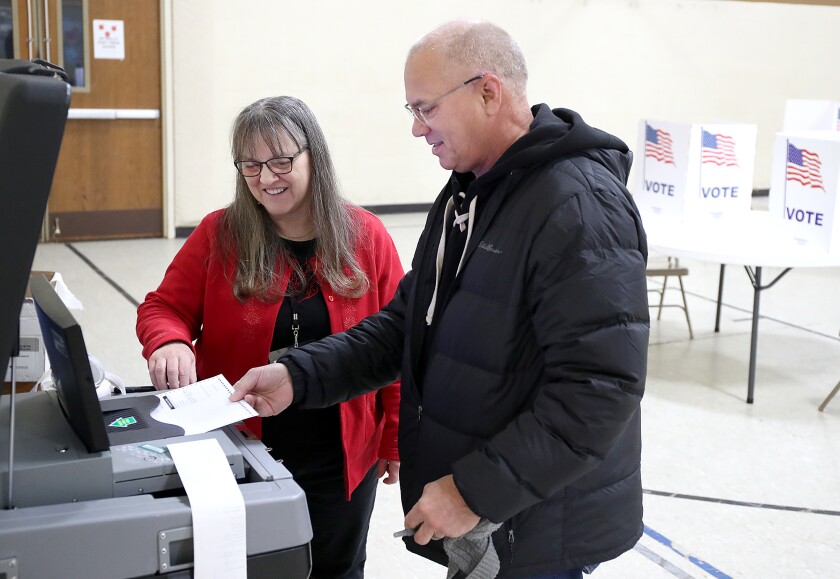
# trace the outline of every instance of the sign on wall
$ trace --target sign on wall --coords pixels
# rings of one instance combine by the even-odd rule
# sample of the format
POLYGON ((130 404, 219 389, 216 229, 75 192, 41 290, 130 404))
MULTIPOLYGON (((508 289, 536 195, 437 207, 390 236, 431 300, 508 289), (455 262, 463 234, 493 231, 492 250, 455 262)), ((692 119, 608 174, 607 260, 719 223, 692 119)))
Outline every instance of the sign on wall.
POLYGON ((93 34, 94 58, 99 59, 108 59, 125 60, 125 48, 124 21, 120 20, 101 20, 93 19, 93 34))

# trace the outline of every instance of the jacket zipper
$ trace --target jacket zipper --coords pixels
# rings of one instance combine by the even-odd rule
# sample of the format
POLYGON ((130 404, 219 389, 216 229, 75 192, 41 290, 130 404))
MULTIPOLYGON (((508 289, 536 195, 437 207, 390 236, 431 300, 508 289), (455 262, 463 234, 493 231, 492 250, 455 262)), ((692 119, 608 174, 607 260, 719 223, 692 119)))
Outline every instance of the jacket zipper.
POLYGON ((513 561, 513 551, 515 539, 513 527, 508 530, 508 535, 509 557, 509 561, 512 565, 513 561))
POLYGON ((418 405, 418 425, 419 425, 422 419, 422 412, 423 410, 422 405, 418 405))

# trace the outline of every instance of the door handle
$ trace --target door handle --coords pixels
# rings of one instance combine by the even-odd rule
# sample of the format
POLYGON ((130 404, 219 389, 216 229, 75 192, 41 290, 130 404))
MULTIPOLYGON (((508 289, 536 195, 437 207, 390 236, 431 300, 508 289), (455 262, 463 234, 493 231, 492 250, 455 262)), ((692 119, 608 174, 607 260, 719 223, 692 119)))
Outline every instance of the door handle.
POLYGON ((70 108, 68 112, 68 119, 85 119, 104 120, 127 119, 156 119, 160 118, 160 111, 156 109, 119 109, 97 108, 83 109, 85 108, 70 108))
POLYGON ((49 0, 43 0, 44 12, 45 34, 44 40, 45 50, 45 60, 48 62, 52 62, 50 58, 50 45, 51 41, 50 34, 50 27, 49 6, 48 4, 49 0))
POLYGON ((27 40, 29 60, 33 60, 33 46, 34 42, 32 28, 33 28, 32 23, 33 17, 31 0, 27 0, 27 15, 28 35, 27 40))

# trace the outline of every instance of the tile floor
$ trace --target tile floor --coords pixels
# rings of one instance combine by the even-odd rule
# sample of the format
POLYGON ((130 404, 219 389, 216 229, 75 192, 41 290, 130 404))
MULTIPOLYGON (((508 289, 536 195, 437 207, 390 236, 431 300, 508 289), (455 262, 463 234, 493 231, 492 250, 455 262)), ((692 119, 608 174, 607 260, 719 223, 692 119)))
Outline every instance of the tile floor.
MULTIPOLYGON (((745 273, 735 266, 727 268, 720 333, 713 332, 719 264, 682 261, 691 270, 685 281, 696 339, 690 341, 681 311, 666 308, 660 321, 652 320, 647 391, 643 401, 644 423, 643 477, 647 531, 634 550, 598 568, 593 576, 600 579, 681 577, 802 578, 840 577, 840 395, 822 413, 816 409, 840 378, 840 301, 835 293, 840 287, 840 270, 795 269, 762 296, 760 332, 758 346, 755 404, 745 404, 752 301, 752 288, 745 273)), ((183 240, 153 239, 40 245, 33 268, 60 272, 85 309, 75 312, 91 353, 129 384, 150 384, 134 333, 135 307, 158 282, 183 240)), ((443 578, 444 569, 406 552, 392 532, 403 527, 397 488, 381 485, 368 544, 367 577, 374 579, 443 578)), ((424 218, 423 214, 383 215, 407 267, 424 218)))

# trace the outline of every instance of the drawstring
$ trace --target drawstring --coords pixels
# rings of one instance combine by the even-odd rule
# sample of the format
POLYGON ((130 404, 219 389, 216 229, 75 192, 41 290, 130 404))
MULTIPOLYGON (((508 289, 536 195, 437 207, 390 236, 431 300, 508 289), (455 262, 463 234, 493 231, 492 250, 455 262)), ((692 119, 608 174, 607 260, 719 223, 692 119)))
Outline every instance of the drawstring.
POLYGON ((445 252, 446 224, 448 213, 454 208, 454 202, 451 196, 447 201, 443 216, 443 223, 442 232, 438 247, 436 259, 436 269, 435 284, 432 298, 429 307, 427 311, 426 320, 427 325, 431 325, 435 308, 440 280, 440 275, 445 252))
POLYGON ((464 231, 463 221, 467 221, 467 235, 462 253, 456 273, 456 277, 460 273, 464 260, 466 254, 466 250, 470 240, 475 219, 475 213, 477 198, 477 196, 472 198, 469 206, 467 215, 461 216, 457 216, 457 210, 456 213, 456 217, 455 224, 459 225, 462 232, 464 231))
MULTIPOLYGON (((426 320, 427 325, 431 325, 433 318, 437 300, 441 274, 445 251, 446 229, 446 225, 450 211, 454 213, 453 227, 457 226, 462 233, 466 228, 467 234, 463 249, 455 275, 459 274, 463 265, 467 247, 469 243, 473 228, 477 198, 477 196, 471 199, 467 213, 460 216, 455 208, 453 196, 449 198, 446 205, 443 216, 443 225, 436 258, 436 271, 434 291, 429 307, 427 311, 426 320)), ((462 199, 466 196, 462 191, 459 195, 462 199)))

